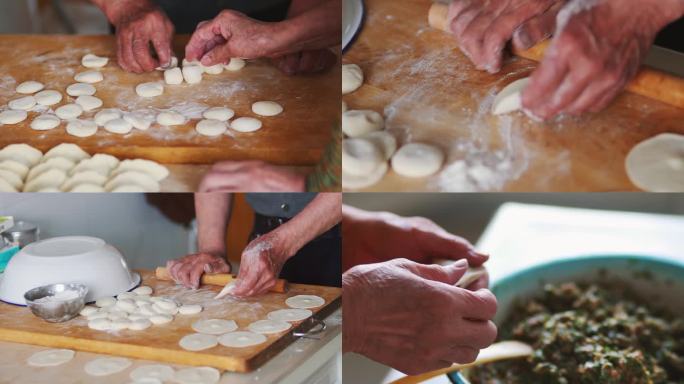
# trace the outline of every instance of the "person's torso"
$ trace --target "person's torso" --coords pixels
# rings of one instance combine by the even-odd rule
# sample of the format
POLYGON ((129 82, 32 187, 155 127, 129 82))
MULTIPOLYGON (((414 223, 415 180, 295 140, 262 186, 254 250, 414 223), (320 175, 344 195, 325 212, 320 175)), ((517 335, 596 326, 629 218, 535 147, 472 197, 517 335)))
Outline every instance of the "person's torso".
POLYGON ((257 214, 274 217, 292 218, 304 209, 315 197, 317 193, 246 193, 245 198, 257 214))

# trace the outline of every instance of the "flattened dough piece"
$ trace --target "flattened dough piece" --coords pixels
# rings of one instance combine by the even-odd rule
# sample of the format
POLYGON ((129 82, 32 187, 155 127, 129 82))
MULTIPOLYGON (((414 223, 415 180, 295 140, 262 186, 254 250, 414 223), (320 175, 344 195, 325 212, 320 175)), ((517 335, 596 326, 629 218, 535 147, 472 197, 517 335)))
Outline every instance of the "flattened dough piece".
POLYGON ((248 326, 249 331, 256 333, 263 334, 273 334, 282 332, 287 330, 291 328, 291 324, 287 322, 283 321, 277 321, 266 319, 264 320, 260 320, 250 323, 248 326))
POLYGON ((93 54, 87 54, 82 58, 81 62, 84 67, 91 68, 99 68, 103 67, 107 64, 109 59, 107 57, 103 57, 97 56, 93 54))
POLYGON ((70 85, 66 89, 66 93, 72 97, 76 97, 84 95, 88 95, 91 96, 95 94, 96 90, 94 86, 90 84, 84 83, 75 83, 70 85))
POLYGON ((199 351, 207 349, 212 348, 218 345, 218 339, 217 335, 198 333, 187 335, 180 339, 179 346, 186 350, 193 351, 199 351))
POLYGON ((238 71, 243 68, 246 64, 245 60, 240 58, 231 58, 228 64, 224 65, 224 68, 229 71, 238 71))
POLYGON ((155 120, 154 117, 139 111, 135 111, 137 112, 132 112, 124 113, 123 118, 128 122, 135 128, 139 130, 147 130, 155 120))
POLYGON ((272 311, 267 314, 267 318, 270 320, 277 321, 294 322, 301 321, 308 318, 313 314, 311 310, 305 309, 292 308, 290 309, 283 309, 272 311))
POLYGON ((43 90, 34 95, 37 104, 46 106, 50 106, 59 103, 63 97, 61 93, 55 90, 43 90))
POLYGON ((165 126, 169 126, 180 125, 185 124, 186 120, 185 116, 177 112, 173 111, 163 111, 158 114, 156 119, 158 124, 165 126))
POLYGON ((75 103, 81 106, 84 111, 90 111, 100 107, 103 105, 103 101, 95 96, 87 95, 81 95, 76 98, 75 103))
POLYGON ((28 115, 27 111, 23 110, 14 110, 11 109, 0 112, 0 124, 16 124, 26 119, 28 115))
POLYGON ((219 319, 205 319, 203 320, 198 320, 192 324, 192 329, 196 331, 196 332, 213 335, 218 335, 223 334, 229 332, 235 331, 238 327, 235 321, 231 320, 219 319))
POLYGON ((74 120, 69 120, 66 126, 66 132, 70 135, 82 138, 91 136, 95 135, 98 129, 97 124, 92 120, 76 119, 72 119, 74 120))
POLYGON ((141 295, 143 296, 147 295, 151 295, 153 293, 153 289, 151 287, 147 286, 138 286, 140 287, 133 289, 135 290, 131 291, 137 295, 141 295))
POLYGON ((209 108, 203 112, 203 117, 207 119, 212 119, 222 121, 228 121, 233 117, 235 113, 232 109, 225 107, 213 107, 209 108))
POLYGON ((261 334, 256 333, 247 331, 235 331, 237 332, 232 332, 221 335, 218 339, 218 342, 225 347, 240 348, 248 347, 261 344, 267 341, 267 337, 261 334))
POLYGON ((211 119, 203 119, 197 123, 195 128, 198 133, 204 136, 214 137, 219 136, 226 132, 227 128, 227 124, 223 121, 211 119))
POLYGON ((241 117, 234 120, 230 123, 230 128, 236 131, 241 132, 254 132, 262 127, 261 121, 255 118, 249 117, 241 117))
POLYGON ((220 378, 220 373, 217 369, 209 367, 195 367, 189 368, 182 369, 176 372, 173 380, 179 384, 214 384, 218 382, 220 378))
POLYGON ((54 157, 64 157, 73 161, 78 162, 84 159, 90 158, 90 155, 77 145, 70 143, 62 143, 52 148, 46 152, 44 156, 44 160, 54 157))
POLYGON ((78 73, 74 76, 74 80, 81 83, 85 83, 92 84, 100 82, 104 79, 102 72, 95 70, 89 70, 78 73))
POLYGON ((193 304, 186 304, 188 305, 183 305, 178 308, 178 313, 184 315, 191 315, 200 313, 203 309, 201 305, 193 304))
POLYGON ((34 107, 37 102, 35 96, 24 96, 19 98, 8 101, 8 107, 13 110, 20 110, 27 111, 34 107))
POLYGON ((160 96, 164 90, 163 84, 160 82, 149 82, 143 83, 137 85, 135 89, 137 94, 142 97, 146 97, 147 98, 160 96))
POLYGON ((358 65, 354 64, 342 64, 342 95, 347 94, 353 92, 359 88, 363 83, 364 78, 363 73, 361 69, 358 65))
POLYGON ((37 92, 42 90, 45 86, 41 83, 36 81, 32 81, 30 80, 20 83, 15 89, 17 93, 24 94, 33 94, 37 92))
POLYGON ((163 382, 170 381, 174 376, 175 370, 170 366, 158 364, 148 365, 140 366, 131 371, 130 376, 131 380, 139 380, 148 379, 152 378, 157 379, 163 382))
POLYGON ((433 174, 439 171, 444 161, 444 154, 436 147, 431 145, 420 143, 410 143, 401 147, 394 155, 391 160, 392 169, 400 175, 407 177, 425 177, 433 174))
POLYGON ((279 104, 273 101, 260 101, 253 103, 251 108, 254 113, 261 116, 275 116, 283 112, 283 107, 279 104))
POLYGON ((75 353, 73 350, 65 349, 52 349, 48 350, 45 350, 35 353, 27 359, 28 365, 40 367, 58 366, 66 363, 73 359, 75 353))
POLYGON ((77 118, 79 116, 83 113, 83 108, 77 104, 74 103, 70 104, 66 104, 59 107, 55 110, 55 114, 61 119, 65 120, 77 118))
POLYGON ((669 133, 663 133, 641 142, 631 149, 625 160, 625 168, 630 181, 640 189, 651 192, 684 192, 684 135, 669 133))
POLYGON ((288 298, 285 302, 290 308, 307 309, 316 308, 325 305, 325 300, 319 296, 313 295, 297 295, 288 298))
POLYGON ((359 138, 343 139, 342 152, 342 170, 349 175, 363 176, 371 173, 379 167, 381 163, 386 162, 384 155, 378 146, 371 141, 359 138))
POLYGON ((150 160, 140 159, 136 159, 132 160, 124 160, 120 162, 117 168, 113 171, 112 176, 128 171, 135 171, 145 173, 149 175, 155 180, 160 181, 166 178, 169 174, 168 169, 160 164, 150 160))
POLYGON ((522 108, 521 94, 522 92, 529 82, 529 78, 523 78, 512 82, 502 89, 495 97, 492 107, 492 113, 496 115, 513 112, 522 108))
POLYGON ((94 116, 95 123, 99 126, 104 126, 108 122, 122 117, 122 113, 119 109, 113 108, 107 108, 97 112, 94 116))
POLYGON ((33 166, 41 160, 43 153, 37 149, 27 144, 21 143, 6 145, 0 152, 0 160, 14 160, 23 164, 29 167, 33 166))
POLYGON ((61 121, 60 118, 52 114, 41 114, 33 119, 30 125, 32 129, 40 131, 53 129, 60 125, 61 121))
POLYGON ((348 110, 342 114, 342 130, 348 137, 356 137, 364 135, 374 131, 378 131, 384 129, 384 118, 377 112, 370 110, 348 110))
POLYGON ((196 84, 202 82, 202 76, 204 71, 202 66, 198 65, 184 65, 182 69, 183 79, 189 84, 196 84))
POLYGON ((122 118, 117 118, 112 120, 107 121, 104 125, 105 130, 112 133, 124 135, 130 133, 133 128, 132 124, 126 120, 122 118))
POLYGON ((132 363, 129 359, 118 357, 109 357, 105 358, 100 358, 87 362, 84 367, 84 371, 91 376, 106 376, 120 372, 128 368, 132 363))
POLYGON ((395 137, 390 133, 386 131, 376 131, 360 136, 359 138, 367 140, 373 142, 381 151, 383 153, 386 160, 390 159, 396 151, 397 147, 397 141, 395 137))

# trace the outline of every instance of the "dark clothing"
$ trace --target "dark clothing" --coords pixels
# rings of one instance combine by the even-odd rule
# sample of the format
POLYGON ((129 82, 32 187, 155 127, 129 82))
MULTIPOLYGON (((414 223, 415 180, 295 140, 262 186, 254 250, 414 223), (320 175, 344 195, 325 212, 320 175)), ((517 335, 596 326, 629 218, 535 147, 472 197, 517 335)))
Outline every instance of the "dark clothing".
POLYGON ((656 45, 674 50, 679 52, 684 53, 684 18, 681 18, 670 24, 657 35, 655 42, 656 45))
POLYGON ((256 213, 265 216, 269 216, 287 218, 291 218, 295 216, 299 213, 315 198, 317 194, 309 192, 310 193, 249 193, 245 194, 245 198, 256 213))

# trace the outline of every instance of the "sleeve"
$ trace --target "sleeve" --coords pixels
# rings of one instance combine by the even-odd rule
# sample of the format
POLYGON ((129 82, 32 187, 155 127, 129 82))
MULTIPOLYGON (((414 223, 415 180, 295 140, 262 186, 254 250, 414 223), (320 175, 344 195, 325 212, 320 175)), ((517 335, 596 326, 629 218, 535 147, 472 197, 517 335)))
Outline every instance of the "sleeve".
POLYGON ((314 192, 337 192, 341 191, 341 166, 342 162, 341 157, 341 152, 343 135, 339 124, 337 121, 333 126, 331 140, 326 149, 321 159, 312 173, 307 176, 306 185, 307 191, 314 192))

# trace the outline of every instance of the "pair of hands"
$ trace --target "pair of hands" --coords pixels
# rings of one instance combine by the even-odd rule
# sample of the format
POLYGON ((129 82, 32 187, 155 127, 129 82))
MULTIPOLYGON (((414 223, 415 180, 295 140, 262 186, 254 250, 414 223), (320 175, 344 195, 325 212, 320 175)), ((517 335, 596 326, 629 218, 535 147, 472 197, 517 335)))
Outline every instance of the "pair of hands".
POLYGON ((446 367, 454 363, 469 363, 476 358, 480 349, 489 346, 497 336, 496 326, 491 321, 497 309, 496 297, 485 287, 489 284, 486 276, 465 289, 454 287, 469 266, 481 266, 489 257, 475 251, 467 241, 449 233, 431 221, 423 218, 406 218, 382 212, 342 223, 344 240, 343 257, 345 268, 353 264, 358 264, 343 274, 343 349, 347 352, 356 352, 408 374, 415 374, 446 367), (447 266, 431 264, 434 258, 458 260, 447 266), (394 256, 402 258, 386 261, 394 256))
POLYGON ((479 69, 494 73, 501 69, 504 46, 510 40, 515 49, 527 49, 553 34, 553 39, 540 65, 532 75, 528 86, 522 95, 522 104, 525 112, 533 117, 546 119, 561 113, 574 114, 600 111, 608 105, 636 73, 642 60, 648 51, 658 31, 670 22, 681 16, 684 11, 684 3, 680 0, 456 0, 449 6, 448 25, 459 42, 461 49, 479 69))
POLYGON ((306 174, 286 169, 260 161, 224 161, 215 164, 204 176, 198 188, 198 192, 297 192, 304 192, 306 188, 306 174))

